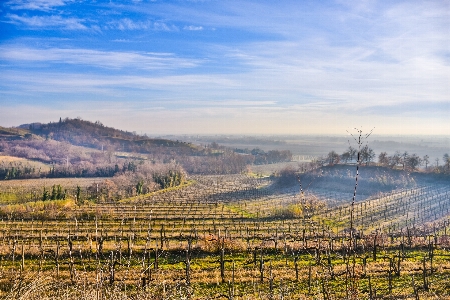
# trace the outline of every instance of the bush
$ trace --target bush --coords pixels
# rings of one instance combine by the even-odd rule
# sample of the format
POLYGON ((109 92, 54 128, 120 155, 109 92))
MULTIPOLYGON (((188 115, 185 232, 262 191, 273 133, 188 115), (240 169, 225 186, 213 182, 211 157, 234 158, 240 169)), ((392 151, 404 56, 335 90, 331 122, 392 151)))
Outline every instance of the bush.
POLYGON ((299 204, 291 204, 290 206, 284 207, 280 209, 276 209, 273 213, 272 215, 275 217, 286 218, 295 218, 302 217, 303 215, 303 209, 301 205, 299 204))

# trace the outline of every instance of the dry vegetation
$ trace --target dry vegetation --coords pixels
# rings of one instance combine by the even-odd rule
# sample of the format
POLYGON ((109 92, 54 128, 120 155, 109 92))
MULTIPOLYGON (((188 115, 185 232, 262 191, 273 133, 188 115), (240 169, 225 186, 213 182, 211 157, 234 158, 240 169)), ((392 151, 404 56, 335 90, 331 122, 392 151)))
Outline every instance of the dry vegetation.
MULTIPOLYGON (((56 123, 32 125, 27 129, 1 131, 8 138, 0 143, 0 151, 23 158, 0 157, 2 179, 9 179, 0 182, 0 297, 4 299, 392 299, 450 299, 450 195, 449 164, 434 168, 435 174, 425 165, 425 172, 417 173, 406 164, 407 155, 392 165, 374 166, 371 148, 364 166, 357 164, 359 174, 355 179, 355 165, 338 165, 341 156, 331 151, 328 160, 316 160, 302 164, 290 162, 290 151, 229 149, 214 142, 205 147, 159 139, 152 139, 81 120, 66 119, 56 123), (271 165, 254 166, 268 161, 271 165)), ((347 161, 355 162, 350 152, 347 161)))
MULTIPOLYGON (((449 223, 447 209, 450 186, 445 184, 421 185, 371 196, 358 202, 354 210, 355 232, 349 230, 349 204, 324 206, 333 194, 314 194, 314 189, 300 191, 298 184, 280 184, 275 178, 240 175, 199 176, 191 177, 192 183, 182 187, 132 198, 126 202, 71 204, 67 206, 50 201, 48 211, 65 211, 64 215, 34 215, 30 212, 19 214, 17 209, 11 210, 0 222, 0 288, 5 299, 59 299, 64 298, 97 299, 406 299, 445 299, 450 296, 450 240, 447 234, 449 223)), ((87 185, 91 182, 76 182, 87 185)))

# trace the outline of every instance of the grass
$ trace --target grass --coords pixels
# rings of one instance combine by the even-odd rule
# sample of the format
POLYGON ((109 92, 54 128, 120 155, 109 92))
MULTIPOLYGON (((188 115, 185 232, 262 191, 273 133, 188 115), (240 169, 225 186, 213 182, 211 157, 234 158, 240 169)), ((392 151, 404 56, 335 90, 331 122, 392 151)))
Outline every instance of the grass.
POLYGON ((193 180, 188 180, 177 186, 163 189, 162 189, 148 193, 136 196, 123 199, 120 200, 119 203, 129 203, 137 201, 156 196, 162 194, 180 190, 189 186, 195 183, 197 181, 193 180))
POLYGON ((37 169, 41 168, 43 170, 47 171, 50 167, 50 165, 41 162, 19 157, 4 155, 0 155, 0 167, 16 166, 20 164, 22 166, 26 166, 33 167, 37 169))
MULTIPOLYGON (((378 228, 377 261, 372 258, 373 236, 371 230, 384 223, 382 207, 387 203, 406 203, 382 196, 363 206, 366 212, 374 217, 374 222, 365 228, 365 236, 358 240, 358 249, 355 254, 350 250, 351 240, 343 228, 348 227, 348 212, 337 206, 318 212, 310 219, 299 217, 277 218, 270 213, 295 202, 296 198, 290 192, 269 194, 260 192, 261 183, 250 177, 216 176, 214 187, 209 178, 200 176, 194 181, 190 181, 181 186, 151 193, 131 198, 119 203, 87 204, 77 208, 72 200, 29 203, 5 206, 13 213, 34 210, 44 214, 56 214, 52 219, 36 215, 32 218, 5 218, 0 221, 0 292, 4 298, 35 294, 41 299, 78 298, 90 299, 99 293, 106 299, 180 299, 184 298, 199 299, 225 298, 242 299, 325 299, 345 299, 349 287, 354 286, 357 299, 368 299, 370 287, 382 299, 414 299, 412 277, 417 288, 423 287, 423 258, 430 255, 428 247, 429 238, 434 241, 433 231, 412 236, 412 246, 404 245, 405 256, 401 264, 401 276, 392 276, 392 292, 388 287, 389 259, 396 257, 403 237, 391 236, 387 228, 378 228), (186 252, 191 239, 190 267, 190 286, 186 282, 186 252), (142 274, 150 266, 152 278, 148 286, 142 288, 142 274), (224 284, 220 272, 220 254, 222 246, 225 250, 224 284), (236 195, 239 188, 247 190, 245 196, 229 199, 227 195, 236 195), (349 277, 348 266, 352 266, 355 257, 355 277, 349 277), (25 272, 20 272, 22 260, 22 244, 24 249, 25 272), (156 247, 159 254, 157 270, 153 265, 156 247), (58 244, 59 274, 57 276, 55 256, 58 244), (115 271, 115 284, 110 284, 112 264, 115 271), (70 279, 71 259, 75 270, 75 278, 70 279), (27 288, 14 288, 12 284, 15 280, 27 288), (262 283, 260 269, 261 255, 264 262, 262 283), (35 278, 47 278, 49 285, 43 284, 35 278), (365 275, 363 271, 363 257, 367 257, 365 275), (299 273, 296 281, 295 262, 296 258, 299 273)), ((420 299, 432 299, 434 294, 444 299, 450 297, 450 259, 449 244, 441 238, 434 250, 434 273, 429 269, 431 262, 427 259, 426 264, 430 290, 419 289, 420 299)), ((401 218, 403 214, 392 206, 390 218, 401 218)), ((407 193, 398 197, 410 197, 407 193)), ((436 196, 435 189, 429 192, 436 196)), ((442 227, 436 230, 442 234, 442 227)))
POLYGON ((236 204, 225 204, 226 208, 235 213, 239 215, 242 215, 242 217, 249 218, 256 218, 256 214, 248 211, 244 209, 236 204))

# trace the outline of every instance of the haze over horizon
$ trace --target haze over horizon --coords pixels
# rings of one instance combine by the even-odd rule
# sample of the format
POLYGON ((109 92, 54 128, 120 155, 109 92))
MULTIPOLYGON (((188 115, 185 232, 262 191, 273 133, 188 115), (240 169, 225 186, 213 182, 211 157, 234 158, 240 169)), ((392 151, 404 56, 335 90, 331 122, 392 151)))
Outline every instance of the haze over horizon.
POLYGON ((450 2, 444 1, 276 1, 130 1, 8 0, 0 4, 0 107, 0 126, 16 126, 24 123, 57 121, 61 117, 80 118, 92 121, 99 120, 106 125, 124 130, 155 134, 343 134, 355 127, 370 131, 374 126, 376 135, 450 135, 450 2))

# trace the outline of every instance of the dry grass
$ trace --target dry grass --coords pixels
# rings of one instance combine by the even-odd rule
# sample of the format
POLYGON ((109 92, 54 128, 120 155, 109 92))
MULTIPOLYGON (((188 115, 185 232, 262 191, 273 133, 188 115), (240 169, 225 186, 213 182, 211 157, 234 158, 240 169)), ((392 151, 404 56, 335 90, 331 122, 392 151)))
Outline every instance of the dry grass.
MULTIPOLYGON (((353 256, 348 251, 350 243, 346 232, 322 226, 325 219, 330 218, 328 225, 338 221, 346 222, 346 214, 333 207, 317 221, 300 218, 275 218, 263 211, 270 212, 295 200, 292 195, 251 195, 254 185, 243 197, 236 193, 236 189, 249 187, 243 178, 241 187, 233 177, 199 178, 198 183, 164 193, 158 193, 135 203, 87 205, 74 209, 70 218, 39 220, 5 219, 0 221, 0 288, 5 299, 219 299, 345 299, 347 287, 351 284, 355 286, 355 299, 369 299, 369 275, 378 299, 415 299, 412 281, 414 276, 415 287, 422 287, 423 261, 425 256, 430 286, 430 291, 419 290, 420 299, 446 299, 450 293, 450 253, 444 239, 438 238, 434 251, 432 275, 429 247, 434 235, 411 237, 411 246, 406 246, 405 259, 401 264, 401 276, 393 276, 392 292, 388 293, 389 258, 394 259, 400 250, 401 237, 390 238, 385 230, 377 233, 377 261, 372 260, 372 245, 376 235, 367 235, 357 243, 366 250, 353 256), (190 285, 186 284, 186 254, 188 239, 192 241, 190 285), (225 283, 222 283, 220 268, 220 250, 225 248, 225 283), (142 278, 150 268, 152 280, 146 287, 142 288, 142 278), (355 277, 350 278, 348 268, 355 256, 355 277), (159 249, 159 268, 154 268, 155 248, 159 249), (299 270, 298 281, 296 281, 294 260, 296 256, 299 270), (54 257, 59 244, 59 273, 54 257), (260 269, 261 253, 264 263, 262 283, 260 269), (24 249, 24 272, 21 272, 22 256, 22 244, 24 249), (361 257, 367 257, 365 275, 361 257), (114 266, 114 284, 110 283, 112 266, 114 266), (234 277, 234 283, 232 297, 229 291, 234 277), (98 248, 101 243, 103 247, 100 254, 98 248), (71 276, 70 267, 72 263, 74 268, 71 276), (315 249, 320 249, 319 257, 315 249)), ((366 208, 377 218, 384 212, 377 201, 366 208)))
POLYGON ((28 165, 32 166, 36 168, 43 168, 41 169, 47 170, 50 166, 44 163, 27 159, 18 157, 2 155, 0 155, 0 164, 4 164, 15 163, 13 164, 21 163, 24 165, 28 165))
POLYGON ((0 191, 7 191, 8 189, 21 188, 27 188, 25 187, 36 188, 51 187, 54 185, 60 185, 64 187, 74 187, 78 186, 82 187, 86 187, 90 186, 95 183, 100 183, 107 178, 103 178, 100 177, 96 178, 50 178, 30 179, 26 179, 4 180, 0 181, 0 191))

